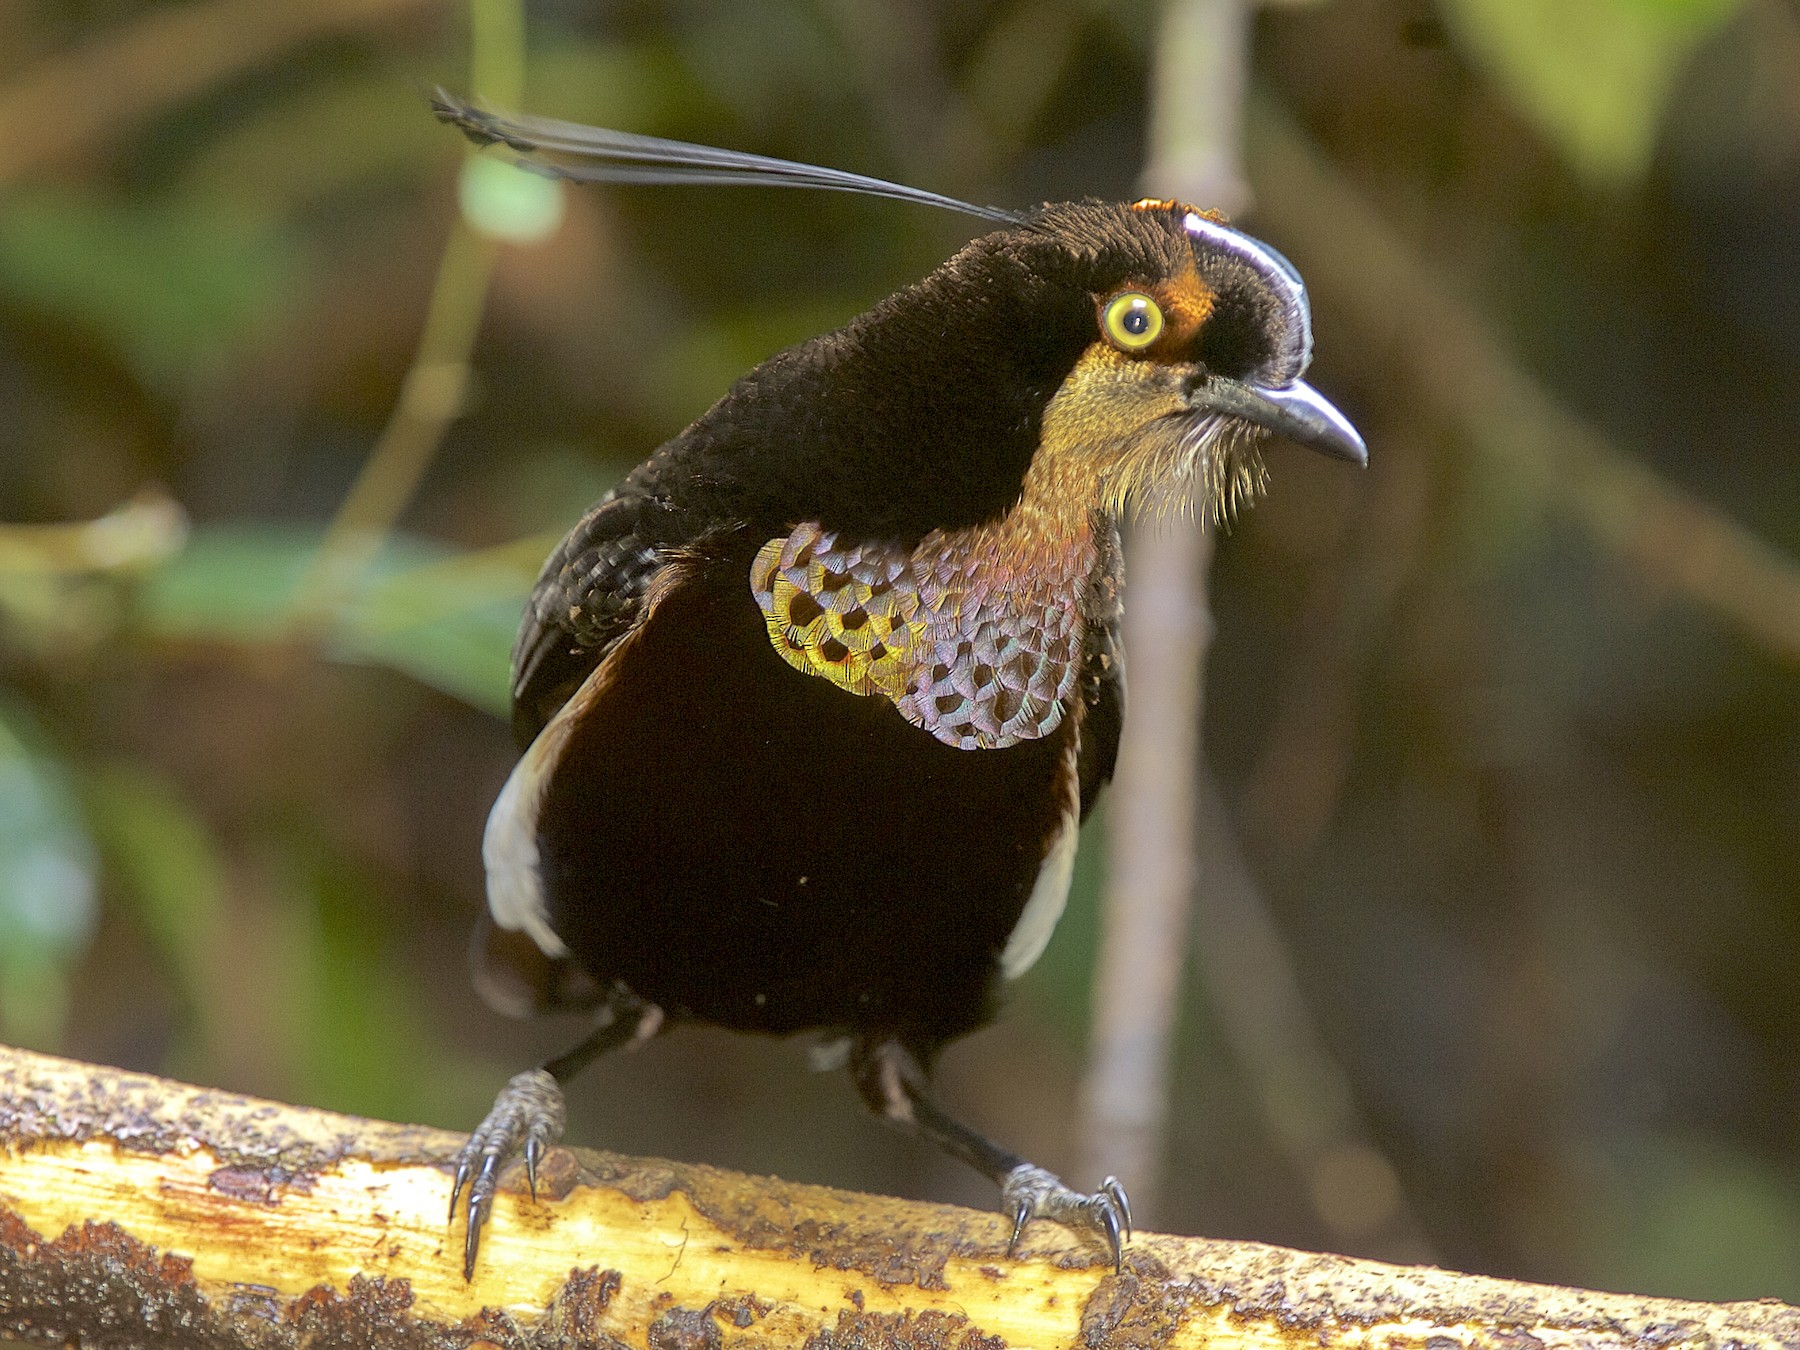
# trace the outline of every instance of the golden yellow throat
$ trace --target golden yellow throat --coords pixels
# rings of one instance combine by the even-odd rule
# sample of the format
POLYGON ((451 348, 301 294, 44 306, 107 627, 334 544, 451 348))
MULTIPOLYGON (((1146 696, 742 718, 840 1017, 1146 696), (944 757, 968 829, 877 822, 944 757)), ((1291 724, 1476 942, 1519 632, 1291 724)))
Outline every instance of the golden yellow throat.
POLYGON ((751 568, 750 583, 776 649, 795 669, 824 678, 853 694, 885 696, 908 721, 965 750, 1000 748, 1047 735, 1059 725, 1077 682, 1084 634, 1083 599, 1102 554, 1095 536, 1131 499, 1154 507, 1193 502, 1198 487, 1209 514, 1227 512, 1235 499, 1256 491, 1261 461, 1248 452, 1210 454, 1207 427, 1186 416, 1179 375, 1148 361, 1130 361, 1098 343, 1078 364, 1045 412, 1040 443, 1014 507, 998 521, 954 531, 932 531, 910 549, 891 541, 848 540, 814 521, 764 543, 751 568))
POLYGON ((1020 501, 999 521, 952 531, 933 531, 911 548, 885 541, 847 541, 813 521, 764 544, 751 568, 751 588, 764 614, 773 646, 791 665, 857 694, 886 697, 906 719, 945 743, 966 749, 996 749, 1048 735, 1060 724, 1078 678, 1084 626, 1080 600, 1099 559, 1094 533, 1095 486, 1071 481, 1069 457, 1053 452, 1048 438, 1027 475, 1020 501))

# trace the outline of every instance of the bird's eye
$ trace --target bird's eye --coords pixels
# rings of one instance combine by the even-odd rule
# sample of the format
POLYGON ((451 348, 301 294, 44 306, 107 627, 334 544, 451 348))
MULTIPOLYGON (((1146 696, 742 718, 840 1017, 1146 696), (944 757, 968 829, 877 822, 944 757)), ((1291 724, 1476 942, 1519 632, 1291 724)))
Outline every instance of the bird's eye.
POLYGON ((1101 316, 1101 325, 1106 338, 1118 348, 1127 352, 1143 351, 1157 341, 1164 328, 1164 315, 1155 300, 1143 292, 1128 291, 1116 295, 1105 304, 1101 316))

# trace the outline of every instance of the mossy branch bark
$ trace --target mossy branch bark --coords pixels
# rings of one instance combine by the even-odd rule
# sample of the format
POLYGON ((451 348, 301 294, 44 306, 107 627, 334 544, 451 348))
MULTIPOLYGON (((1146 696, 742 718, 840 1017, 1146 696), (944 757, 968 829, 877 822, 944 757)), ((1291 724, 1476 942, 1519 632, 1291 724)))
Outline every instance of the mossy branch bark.
POLYGON ((546 1169, 540 1199, 503 1191, 474 1282, 460 1278, 458 1234, 447 1225, 448 1160, 461 1137, 444 1131, 353 1119, 0 1047, 0 1334, 46 1344, 181 1346, 634 1347, 721 1350, 728 1346, 1159 1346, 1243 1350, 1486 1350, 1718 1347, 1800 1350, 1800 1310, 1776 1303, 1716 1305, 1594 1294, 1203 1239, 1138 1236, 1122 1273, 1055 1225, 1038 1225, 1015 1260, 997 1216, 586 1151, 557 1150, 546 1169))

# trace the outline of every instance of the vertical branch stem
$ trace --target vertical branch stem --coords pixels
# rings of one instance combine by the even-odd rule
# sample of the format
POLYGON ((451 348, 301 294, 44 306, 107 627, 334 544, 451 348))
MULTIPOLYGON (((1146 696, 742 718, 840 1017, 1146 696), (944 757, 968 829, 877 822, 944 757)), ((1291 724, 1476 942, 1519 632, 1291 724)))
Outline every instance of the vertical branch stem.
POLYGON ((477 95, 494 106, 518 109, 523 102, 526 52, 526 28, 523 0, 470 0, 470 48, 472 88, 477 95))
POLYGON ((295 597, 294 620, 301 627, 319 627, 347 599, 413 495, 447 431, 465 403, 470 375, 469 359, 484 308, 495 246, 459 218, 454 224, 441 260, 421 340, 391 419, 334 518, 295 597))
MULTIPOLYGON (((1197 872, 1194 840, 1203 662, 1210 627, 1204 581, 1212 550, 1211 538, 1187 520, 1171 519, 1131 540, 1125 626, 1129 709, 1109 812, 1110 846, 1082 1122, 1083 1152, 1088 1175, 1115 1174, 1125 1181, 1142 1216, 1154 1214, 1168 1103, 1168 1064, 1186 954, 1189 915, 1197 872)), ((1146 192, 1234 210, 1245 196, 1238 151, 1248 42, 1248 0, 1168 0, 1158 50, 1146 192)))
MULTIPOLYGON (((296 593, 292 617, 300 628, 318 628, 348 598, 417 490, 448 429, 465 406, 470 379, 469 362, 485 307, 496 251, 496 242, 476 232, 459 214, 443 251, 420 341, 390 421, 340 507, 296 593)), ((522 101, 525 64, 525 22, 522 0, 470 0, 471 81, 476 94, 501 106, 516 107, 522 101)))
POLYGON ((1082 1118, 1086 1176, 1117 1175, 1125 1181, 1139 1216, 1154 1214, 1167 1113, 1169 1055, 1185 964, 1189 913, 1196 875, 1193 841, 1194 781, 1198 759, 1201 674, 1208 625, 1203 578, 1211 553, 1210 537, 1181 521, 1138 535, 1132 540, 1130 589, 1125 627, 1129 710, 1108 817, 1108 862, 1082 1118))

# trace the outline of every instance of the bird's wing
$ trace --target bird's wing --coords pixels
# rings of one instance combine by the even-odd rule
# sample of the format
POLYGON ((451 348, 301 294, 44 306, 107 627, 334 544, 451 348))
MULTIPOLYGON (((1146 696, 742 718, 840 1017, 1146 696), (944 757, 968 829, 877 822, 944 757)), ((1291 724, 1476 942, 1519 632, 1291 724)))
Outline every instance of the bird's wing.
POLYGON ((525 932, 502 929, 487 912, 478 917, 470 944, 471 973, 477 990, 489 1007, 504 1015, 521 1019, 552 1013, 591 1013, 605 1001, 607 991, 571 957, 547 955, 525 932))
POLYGON ((620 639, 630 632, 642 613, 643 602, 657 576, 695 542, 691 515, 676 508, 636 473, 591 508, 547 559, 528 603, 513 654, 513 725, 521 745, 528 745, 620 639))

